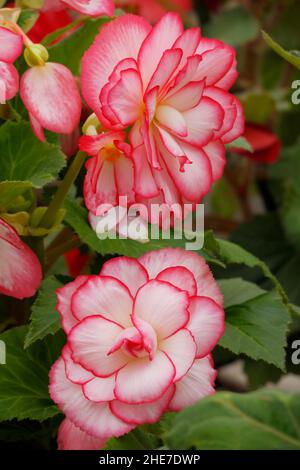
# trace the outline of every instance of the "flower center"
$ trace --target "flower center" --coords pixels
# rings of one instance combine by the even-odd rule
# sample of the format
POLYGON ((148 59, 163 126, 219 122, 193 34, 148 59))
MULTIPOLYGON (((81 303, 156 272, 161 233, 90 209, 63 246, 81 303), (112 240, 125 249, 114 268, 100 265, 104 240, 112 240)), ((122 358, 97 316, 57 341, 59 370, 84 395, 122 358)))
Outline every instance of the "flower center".
POLYGON ((131 327, 126 329, 122 331, 116 340, 112 347, 108 352, 107 355, 109 355, 119 350, 121 350, 127 355, 134 358, 139 358, 148 356, 151 361, 156 350, 157 344, 157 340, 156 335, 154 331, 150 325, 142 325, 140 330, 135 327, 131 327))
POLYGON ((112 162, 119 158, 121 154, 121 152, 116 148, 114 144, 111 144, 104 147, 104 148, 100 150, 99 155, 102 160, 110 161, 112 162))

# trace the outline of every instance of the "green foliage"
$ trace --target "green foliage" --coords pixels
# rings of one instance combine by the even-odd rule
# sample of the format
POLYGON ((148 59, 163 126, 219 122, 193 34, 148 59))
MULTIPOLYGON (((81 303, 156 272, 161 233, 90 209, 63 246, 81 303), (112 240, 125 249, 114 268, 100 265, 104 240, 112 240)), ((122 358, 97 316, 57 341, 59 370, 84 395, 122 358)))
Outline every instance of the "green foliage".
POLYGON ((242 395, 225 392, 206 398, 175 416, 164 436, 165 441, 171 449, 187 449, 194 448, 202 450, 212 450, 216 449, 231 450, 283 450, 300 449, 300 394, 290 394, 277 391, 260 391, 242 395))
POLYGON ((33 343, 38 340, 41 340, 49 334, 55 334, 60 329, 61 325, 59 313, 56 310, 57 298, 55 290, 63 285, 53 276, 49 276, 51 277, 45 278, 39 290, 38 296, 31 309, 31 315, 29 329, 25 339, 24 347, 27 348, 33 343))
POLYGON ((0 384, 0 421, 11 420, 15 418, 19 420, 32 419, 42 421, 59 413, 58 409, 49 397, 48 388, 48 374, 51 367, 59 355, 65 340, 62 333, 55 336, 50 336, 41 341, 37 342, 25 351, 24 348, 24 341, 28 330, 27 327, 16 327, 0 335, 0 340, 4 342, 6 346, 6 365, 1 365, 0 384))
POLYGON ((240 46, 250 41, 255 39, 259 31, 259 25, 256 19, 248 13, 246 9, 242 7, 223 9, 220 13, 214 16, 211 22, 204 27, 204 36, 206 36, 219 39, 233 46, 240 46))
POLYGON ((24 122, 17 123, 13 122, 7 122, 0 127, 0 160, 1 170, 0 181, 21 182, 29 183, 34 187, 39 188, 52 181, 57 177, 60 171, 65 165, 65 159, 64 155, 56 145, 40 142, 34 135, 29 124, 24 122))

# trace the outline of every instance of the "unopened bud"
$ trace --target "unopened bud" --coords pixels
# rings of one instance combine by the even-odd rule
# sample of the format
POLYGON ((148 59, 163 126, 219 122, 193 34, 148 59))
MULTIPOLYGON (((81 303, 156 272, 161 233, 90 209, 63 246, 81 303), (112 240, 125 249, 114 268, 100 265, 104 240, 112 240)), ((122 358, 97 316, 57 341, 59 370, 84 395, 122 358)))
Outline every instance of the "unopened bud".
POLYGON ((24 55, 24 57, 27 64, 31 67, 38 66, 42 66, 46 64, 44 63, 48 61, 49 55, 47 50, 43 45, 39 44, 33 44, 25 48, 24 55))
POLYGON ((83 134, 88 135, 97 135, 100 130, 101 126, 101 124, 97 117, 95 113, 92 113, 87 119, 83 125, 82 130, 83 134))

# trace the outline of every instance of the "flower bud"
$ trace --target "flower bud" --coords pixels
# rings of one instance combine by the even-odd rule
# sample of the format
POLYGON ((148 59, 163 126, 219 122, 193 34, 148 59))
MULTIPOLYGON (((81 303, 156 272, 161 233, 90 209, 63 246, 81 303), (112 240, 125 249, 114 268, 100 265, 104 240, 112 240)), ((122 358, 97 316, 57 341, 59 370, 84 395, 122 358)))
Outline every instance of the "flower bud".
POLYGON ((46 64, 44 63, 48 61, 49 55, 47 50, 43 45, 39 44, 33 44, 25 49, 24 53, 24 57, 27 64, 31 67, 38 66, 42 66, 46 64))

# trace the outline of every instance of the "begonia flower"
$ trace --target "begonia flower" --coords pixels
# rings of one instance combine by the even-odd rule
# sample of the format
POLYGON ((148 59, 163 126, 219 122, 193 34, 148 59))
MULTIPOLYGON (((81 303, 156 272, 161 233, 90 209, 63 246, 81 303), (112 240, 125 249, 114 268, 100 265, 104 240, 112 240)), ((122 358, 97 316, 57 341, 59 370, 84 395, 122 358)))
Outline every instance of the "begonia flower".
MULTIPOLYGON (((73 425, 97 439, 105 439, 121 436, 140 424, 156 422, 166 410, 178 411, 213 393, 216 374, 210 354, 224 332, 224 322, 223 299, 218 286, 203 258, 194 253, 179 249, 169 248, 148 253, 137 260, 124 257, 112 259, 104 264, 99 275, 80 276, 72 282, 57 290, 58 300, 57 308, 61 316, 62 325, 67 337, 67 343, 63 350, 62 355, 53 366, 50 373, 50 395, 73 425)), ((60 436, 61 447, 66 448, 69 441, 68 432, 60 436)))
POLYGON ((35 254, 21 239, 14 229, 2 219, 0 217, 0 293, 9 296, 21 299, 33 296, 40 284, 42 279, 42 274, 40 262, 35 254))
POLYGON ((132 15, 124 15, 104 26, 92 45, 85 54, 82 63, 82 87, 84 98, 105 128, 115 131, 130 128, 129 139, 133 149, 132 156, 134 167, 134 189, 138 202, 176 204, 199 203, 209 191, 213 183, 222 176, 225 163, 225 144, 234 140, 242 134, 244 129, 243 111, 238 99, 228 92, 237 77, 235 54, 234 50, 220 41, 201 37, 200 28, 194 28, 184 31, 180 17, 174 13, 168 13, 153 29, 144 18, 132 15))

